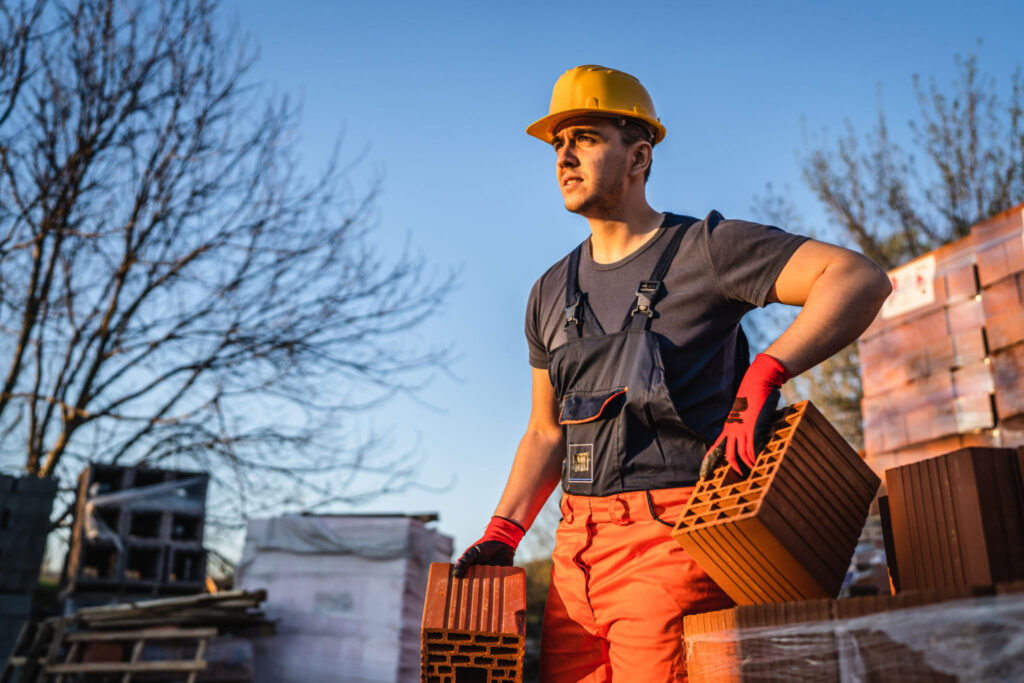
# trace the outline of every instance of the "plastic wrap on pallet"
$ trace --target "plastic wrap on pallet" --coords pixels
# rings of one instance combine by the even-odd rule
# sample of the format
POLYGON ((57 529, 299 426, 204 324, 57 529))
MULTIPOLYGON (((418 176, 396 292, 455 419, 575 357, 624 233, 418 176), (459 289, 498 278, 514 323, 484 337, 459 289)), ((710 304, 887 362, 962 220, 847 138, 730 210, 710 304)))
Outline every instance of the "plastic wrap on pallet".
POLYGON ((810 683, 857 681, 1019 681, 1024 680, 1024 592, 959 600, 841 619, 708 632, 686 636, 687 670, 692 683, 756 681, 780 681, 810 683))
POLYGON ((412 517, 386 516, 297 516, 249 521, 243 559, 236 568, 236 587, 267 590, 266 615, 276 621, 276 635, 255 641, 255 683, 376 683, 416 681, 420 670, 420 625, 430 563, 451 559, 452 539, 412 517))

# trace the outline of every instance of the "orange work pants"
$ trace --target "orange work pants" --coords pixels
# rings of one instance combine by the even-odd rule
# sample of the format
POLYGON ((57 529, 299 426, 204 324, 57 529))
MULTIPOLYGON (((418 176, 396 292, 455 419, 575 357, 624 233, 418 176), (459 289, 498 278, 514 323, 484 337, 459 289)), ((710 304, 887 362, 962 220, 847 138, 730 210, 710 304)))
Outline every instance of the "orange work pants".
POLYGON ((654 683, 686 680, 682 616, 731 607, 735 604, 669 535, 670 527, 677 519, 694 488, 686 487, 650 491, 631 492, 602 497, 563 495, 561 503, 562 521, 557 529, 551 582, 542 626, 541 683, 593 682, 654 683))

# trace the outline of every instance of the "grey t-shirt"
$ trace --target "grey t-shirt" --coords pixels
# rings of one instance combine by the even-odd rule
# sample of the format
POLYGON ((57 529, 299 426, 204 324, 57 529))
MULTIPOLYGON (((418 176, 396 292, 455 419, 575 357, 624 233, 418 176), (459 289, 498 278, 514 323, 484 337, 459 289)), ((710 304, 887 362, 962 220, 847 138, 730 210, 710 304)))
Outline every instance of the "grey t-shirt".
MULTIPOLYGON (((769 291, 796 248, 809 238, 784 232, 778 228, 745 221, 726 220, 713 210, 706 219, 690 226, 664 280, 664 294, 656 305, 657 316, 649 329, 659 337, 669 391, 684 423, 709 441, 717 437, 737 389, 737 355, 744 350, 739 322, 745 313, 764 304, 769 291)), ((658 233, 638 250, 613 264, 598 264, 592 258, 588 239, 582 250, 578 274, 580 288, 601 327, 607 334, 620 330, 632 306, 639 281, 648 279, 667 242, 683 218, 669 213, 658 233)), ((564 309, 568 255, 549 269, 533 286, 528 300, 525 325, 531 367, 547 369, 551 352, 566 342, 564 309)))

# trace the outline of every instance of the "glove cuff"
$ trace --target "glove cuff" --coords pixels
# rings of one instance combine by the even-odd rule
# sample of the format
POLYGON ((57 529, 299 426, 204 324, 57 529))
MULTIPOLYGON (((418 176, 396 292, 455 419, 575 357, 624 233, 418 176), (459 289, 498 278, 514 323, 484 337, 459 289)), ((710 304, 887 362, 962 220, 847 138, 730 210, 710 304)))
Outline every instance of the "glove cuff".
POLYGON ((789 373, 779 360, 771 356, 764 353, 759 353, 755 357, 747 372, 748 375, 754 375, 775 387, 781 387, 781 385, 790 379, 789 373))
POLYGON ((513 520, 498 516, 493 516, 487 526, 483 536, 478 542, 491 541, 499 541, 505 543, 515 550, 525 533, 525 529, 513 520))

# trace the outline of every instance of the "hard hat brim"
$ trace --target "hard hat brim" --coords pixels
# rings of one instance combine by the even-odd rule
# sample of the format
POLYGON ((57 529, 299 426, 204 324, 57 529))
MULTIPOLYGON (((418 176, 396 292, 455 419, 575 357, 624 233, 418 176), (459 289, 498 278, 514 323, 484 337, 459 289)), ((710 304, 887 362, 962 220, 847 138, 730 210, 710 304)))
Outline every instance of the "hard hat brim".
POLYGON ((666 128, 656 119, 640 115, 633 111, 623 110, 579 108, 557 112, 544 117, 529 125, 526 129, 526 133, 547 143, 551 143, 553 138, 553 132, 560 123, 569 119, 585 116, 612 118, 632 118, 643 122, 654 129, 654 138, 651 145, 655 145, 663 140, 666 135, 666 128))

